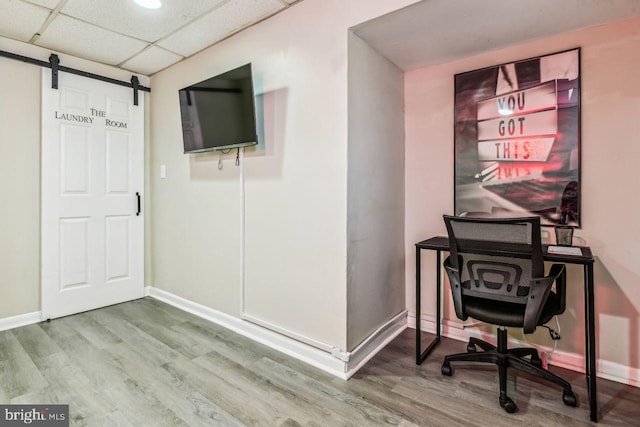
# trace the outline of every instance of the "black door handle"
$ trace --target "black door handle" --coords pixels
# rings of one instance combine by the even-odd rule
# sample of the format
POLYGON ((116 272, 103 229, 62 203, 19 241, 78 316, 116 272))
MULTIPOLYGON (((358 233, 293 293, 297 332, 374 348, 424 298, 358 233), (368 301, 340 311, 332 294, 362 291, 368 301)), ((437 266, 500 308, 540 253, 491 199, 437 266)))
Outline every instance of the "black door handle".
POLYGON ((137 202, 137 209, 136 216, 139 216, 141 212, 141 197, 139 192, 136 192, 137 202))

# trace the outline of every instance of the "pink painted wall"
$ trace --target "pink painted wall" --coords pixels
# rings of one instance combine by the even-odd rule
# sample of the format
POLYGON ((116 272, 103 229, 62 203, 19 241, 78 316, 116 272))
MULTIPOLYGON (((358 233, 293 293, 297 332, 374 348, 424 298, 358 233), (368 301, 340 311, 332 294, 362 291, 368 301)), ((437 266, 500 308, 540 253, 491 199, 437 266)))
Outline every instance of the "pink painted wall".
MULTIPOLYGON (((432 235, 446 234, 441 214, 453 212, 453 74, 493 65, 574 48, 581 47, 582 96, 581 102, 582 136, 582 208, 583 228, 576 232, 592 249, 596 257, 596 303, 597 347, 600 375, 638 384, 640 362, 640 193, 637 188, 640 164, 640 17, 549 38, 406 73, 405 77, 406 139, 406 248, 407 308, 415 318, 414 271, 414 243, 432 235)), ((569 266, 569 290, 567 310, 560 320, 563 339, 558 342, 556 354, 579 359, 584 353, 584 317, 581 267, 569 266)), ((423 257, 423 319, 432 319, 435 313, 434 299, 435 255, 426 253, 423 257)), ((544 346, 553 346, 546 331, 539 329, 534 335, 520 336, 521 340, 544 346)), ((445 318, 458 322, 446 292, 445 318)))

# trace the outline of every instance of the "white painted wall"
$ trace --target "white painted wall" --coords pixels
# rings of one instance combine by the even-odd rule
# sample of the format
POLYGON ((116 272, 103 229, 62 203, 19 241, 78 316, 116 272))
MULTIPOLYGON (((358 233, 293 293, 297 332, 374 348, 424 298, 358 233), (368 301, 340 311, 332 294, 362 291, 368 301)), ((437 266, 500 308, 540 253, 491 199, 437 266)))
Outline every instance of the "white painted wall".
MULTIPOLYGON (((0 91, 2 98, 0 110, 0 198, 2 205, 0 212, 0 304, 0 319, 40 310, 40 265, 39 261, 40 221, 40 101, 40 68, 5 58, 0 58, 0 91)), ((6 50, 11 45, 6 40, 0 38, 0 49, 6 50)))
POLYGON ((233 155, 227 155, 223 171, 217 171, 217 154, 182 155, 177 89, 252 61, 262 117, 264 145, 246 156, 246 277, 246 313, 293 332, 344 350, 347 346, 347 291, 346 287, 347 253, 347 36, 349 27, 412 3, 408 0, 305 0, 299 4, 204 51, 195 56, 153 76, 151 185, 153 190, 152 251, 152 280, 154 286, 234 316, 241 316, 240 258, 239 171, 233 164, 233 155), (161 180, 157 172, 162 164, 167 165, 167 179, 161 180))
MULTIPOLYGON (((407 73, 405 77, 406 119, 406 251, 407 298, 409 311, 415 310, 414 283, 414 243, 432 235, 446 234, 441 214, 453 212, 453 74, 576 47, 582 47, 582 102, 581 106, 582 134, 582 207, 583 229, 575 231, 592 249, 597 258, 595 266, 596 300, 597 351, 599 359, 634 368, 640 367, 640 294, 637 287, 640 282, 640 224, 638 217, 640 202, 635 186, 637 166, 640 161, 640 73, 640 19, 637 18, 553 37, 407 73)), ((558 351, 584 354, 584 310, 582 268, 570 265, 567 311, 559 317, 563 339, 557 343, 558 351)), ((422 275, 424 288, 422 306, 427 319, 435 314, 434 300, 435 254, 424 254, 422 275)), ((522 337, 528 341, 552 347, 547 331, 539 329, 535 334, 522 337)), ((457 320, 449 301, 445 308, 445 318, 457 320)))
POLYGON ((347 349, 352 350, 378 328, 405 308, 404 277, 405 250, 404 245, 404 139, 404 73, 355 34, 349 33, 348 89, 348 113, 347 235, 347 349))
MULTIPOLYGON (((3 203, 0 212, 0 320, 40 310, 40 175, 41 67, 0 56, 0 183, 0 199, 3 203)), ((59 54, 62 65, 95 73, 126 81, 130 80, 132 74, 115 68, 63 54, 59 54)), ((0 37, 0 50, 47 61, 52 51, 35 46, 0 37)), ((140 75, 141 85, 148 86, 150 80, 140 75)), ((145 265, 148 272, 149 261, 147 257, 145 265)))

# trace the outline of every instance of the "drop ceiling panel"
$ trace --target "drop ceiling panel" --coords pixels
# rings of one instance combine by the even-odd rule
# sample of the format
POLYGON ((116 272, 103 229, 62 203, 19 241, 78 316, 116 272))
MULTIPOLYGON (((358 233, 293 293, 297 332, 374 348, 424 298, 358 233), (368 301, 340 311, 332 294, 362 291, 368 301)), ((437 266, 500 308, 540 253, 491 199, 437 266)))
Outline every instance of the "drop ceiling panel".
POLYGON ((146 43, 138 40, 115 33, 60 14, 51 23, 35 43, 40 46, 60 51, 84 58, 112 65, 121 63, 146 47, 146 43))
POLYGON ((60 2, 61 0, 24 0, 24 1, 46 7, 50 9, 55 9, 60 2))
POLYGON ((189 56, 220 40, 246 26, 273 14, 286 6, 276 0, 234 0, 228 2, 184 28, 179 32, 158 43, 161 46, 185 56, 189 56))
POLYGON ((107 28, 116 32, 150 42, 154 42, 171 33, 190 22, 202 14, 206 13, 228 0, 163 0, 161 8, 153 10, 140 7, 132 0, 77 0, 69 0, 62 10, 63 13, 103 28, 107 28))
POLYGON ((152 46, 134 57, 123 64, 122 67, 129 70, 146 75, 149 75, 183 59, 183 57, 156 46, 152 46))
POLYGON ((2 35, 6 37, 22 41, 29 41, 35 33, 37 33, 42 25, 46 20, 50 13, 50 11, 41 7, 26 3, 19 0, 2 0, 0 3, 0 27, 2 30, 2 35))
POLYGON ((141 73, 152 74, 233 34, 303 0, 162 0, 162 8, 155 10, 144 9, 135 4, 134 0, 0 0, 0 36, 31 43, 50 49, 141 73), (32 37, 40 30, 43 34, 36 38, 32 37))

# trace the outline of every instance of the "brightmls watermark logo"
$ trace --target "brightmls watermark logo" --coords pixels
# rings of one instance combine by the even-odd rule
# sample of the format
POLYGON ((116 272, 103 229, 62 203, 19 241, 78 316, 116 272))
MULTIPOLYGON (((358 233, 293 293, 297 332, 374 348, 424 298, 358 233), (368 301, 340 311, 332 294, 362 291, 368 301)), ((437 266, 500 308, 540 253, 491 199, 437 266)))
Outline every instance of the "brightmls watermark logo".
POLYGON ((0 426, 5 427, 20 426, 55 427, 69 427, 69 405, 0 405, 0 426))

